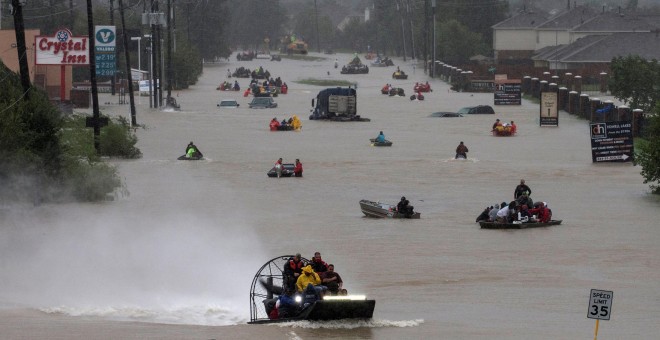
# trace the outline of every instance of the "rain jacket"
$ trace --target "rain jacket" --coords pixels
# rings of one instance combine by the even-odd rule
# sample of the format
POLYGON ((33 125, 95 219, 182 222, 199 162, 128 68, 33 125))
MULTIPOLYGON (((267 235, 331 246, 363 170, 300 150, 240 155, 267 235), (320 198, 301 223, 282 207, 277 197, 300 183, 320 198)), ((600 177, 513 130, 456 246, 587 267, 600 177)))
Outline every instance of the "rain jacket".
POLYGON ((296 283, 297 289, 300 292, 304 291, 308 284, 312 283, 311 284, 315 286, 321 284, 321 280, 318 274, 313 271, 312 267, 309 265, 303 268, 303 273, 298 278, 296 283), (312 273, 309 275, 305 274, 307 273, 312 273))
POLYGON ((293 129, 298 131, 302 128, 302 124, 300 120, 297 116, 298 115, 293 115, 292 117, 292 121, 291 126, 292 124, 293 129))

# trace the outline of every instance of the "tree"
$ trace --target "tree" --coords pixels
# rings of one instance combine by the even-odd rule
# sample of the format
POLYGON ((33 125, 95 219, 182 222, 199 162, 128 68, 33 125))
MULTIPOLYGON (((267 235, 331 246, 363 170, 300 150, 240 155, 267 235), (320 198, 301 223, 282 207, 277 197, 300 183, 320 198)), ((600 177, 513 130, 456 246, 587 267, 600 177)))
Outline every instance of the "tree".
POLYGON ((8 69, 0 61, 0 72, 3 76, 3 80, 0 84, 0 167, 0 201, 11 202, 31 201, 37 203, 43 200, 54 201, 78 200, 85 201, 101 200, 121 184, 115 168, 101 162, 93 147, 92 132, 84 126, 85 118, 79 119, 79 128, 68 128, 65 124, 69 119, 64 117, 49 101, 45 93, 37 87, 31 87, 29 99, 24 101, 24 94, 19 76, 8 69), (69 137, 74 133, 78 134, 80 143, 69 137))
MULTIPOLYGON (((317 37, 316 34, 316 22, 315 11, 313 7, 307 7, 296 15, 294 19, 295 24, 293 31, 297 37, 302 37, 303 40, 308 43, 310 50, 316 50, 317 37)), ((318 30, 320 45, 324 47, 334 46, 336 32, 329 17, 328 16, 319 14, 318 23, 318 30)))
POLYGON ((477 54, 484 53, 488 48, 483 41, 480 34, 472 32, 465 26, 456 20, 449 20, 438 27, 437 35, 438 37, 437 48, 438 57, 445 62, 451 64, 460 64, 469 61, 469 58, 477 54))
POLYGON ((226 39, 231 46, 240 46, 246 49, 255 49, 261 47, 265 38, 269 38, 272 43, 277 41, 277 37, 283 36, 283 23, 287 21, 284 9, 280 6, 279 1, 263 0, 252 0, 248 1, 240 0, 229 0, 228 4, 229 14, 223 19, 229 22, 229 26, 227 29, 226 39))
POLYGON ((654 194, 660 194, 660 102, 655 106, 655 114, 648 119, 648 124, 644 131, 644 139, 640 140, 636 144, 638 147, 635 154, 634 164, 642 166, 641 174, 644 179, 644 183, 650 183, 649 186, 654 194))
MULTIPOLYGON (((202 58, 211 60, 217 57, 227 57, 230 53, 229 45, 224 33, 227 25, 230 12, 227 6, 227 0, 205 0, 178 4, 179 12, 177 24, 177 29, 186 32, 186 36, 193 46, 197 48, 202 58)), ((255 1, 247 1, 251 3, 255 1)))
POLYGON ((610 66, 612 74, 610 81, 610 86, 612 95, 621 100, 634 109, 641 109, 648 113, 660 100, 660 65, 656 59, 649 61, 636 55, 613 58, 610 66))

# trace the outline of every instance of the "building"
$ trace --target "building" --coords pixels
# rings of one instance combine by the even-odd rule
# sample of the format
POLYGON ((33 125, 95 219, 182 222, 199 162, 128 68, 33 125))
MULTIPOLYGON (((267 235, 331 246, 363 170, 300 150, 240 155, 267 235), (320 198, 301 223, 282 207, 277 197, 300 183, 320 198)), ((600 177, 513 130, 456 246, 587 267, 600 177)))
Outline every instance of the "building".
MULTIPOLYGON (((61 85, 62 81, 61 66, 55 65, 35 65, 35 38, 40 35, 40 30, 36 29, 26 29, 25 34, 27 53, 27 58, 30 77, 30 80, 33 85, 43 89, 48 95, 49 99, 56 101, 61 101, 60 94, 61 85)), ((11 70, 18 73, 20 70, 17 50, 16 45, 16 34, 14 30, 0 30, 0 60, 11 70)), ((63 101, 69 101, 71 97, 70 89, 72 88, 72 65, 64 66, 65 97, 63 101)))

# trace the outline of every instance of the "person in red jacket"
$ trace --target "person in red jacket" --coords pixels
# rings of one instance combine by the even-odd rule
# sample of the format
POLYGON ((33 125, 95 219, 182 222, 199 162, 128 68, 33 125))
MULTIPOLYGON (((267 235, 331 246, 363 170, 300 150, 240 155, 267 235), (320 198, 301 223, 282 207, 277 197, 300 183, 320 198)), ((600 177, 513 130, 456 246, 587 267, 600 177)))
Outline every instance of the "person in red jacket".
POLYGON ((280 126, 280 124, 277 118, 273 118, 270 123, 270 131, 277 131, 280 126))
POLYGON ((294 176, 297 177, 302 177, 303 175, 303 170, 302 163, 298 160, 300 159, 296 159, 294 170, 294 176))
POLYGON ((535 204, 535 208, 529 210, 530 215, 537 215, 537 220, 542 223, 546 223, 550 221, 551 219, 551 213, 550 211, 544 203, 545 202, 538 202, 535 204))

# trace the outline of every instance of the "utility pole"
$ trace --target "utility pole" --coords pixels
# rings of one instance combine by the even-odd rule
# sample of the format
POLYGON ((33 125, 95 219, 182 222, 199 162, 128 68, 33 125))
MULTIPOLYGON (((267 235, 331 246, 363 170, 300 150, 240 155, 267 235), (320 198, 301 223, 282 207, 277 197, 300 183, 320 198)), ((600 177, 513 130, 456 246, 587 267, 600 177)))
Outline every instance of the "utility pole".
POLYGON ((427 74, 428 68, 428 33, 429 27, 428 22, 429 16, 428 14, 429 0, 424 0, 424 43, 423 47, 424 51, 424 70, 425 74, 427 74))
MULTIPOLYGON (((114 26, 115 25, 114 20, 114 0, 109 0, 109 5, 110 25, 114 26)), ((115 90, 116 82, 116 72, 112 74, 111 81, 111 94, 113 97, 116 93, 116 88, 115 90)))
MULTIPOLYGON (((153 23, 150 17, 151 31, 151 56, 152 74, 153 83, 154 95, 152 99, 154 104, 154 108, 158 108, 158 86, 160 82, 158 78, 158 36, 156 36, 156 24, 153 23)), ((151 0, 151 17, 155 12, 156 8, 157 0, 151 0)))
POLYGON ((135 106, 133 85, 132 76, 130 57, 128 46, 128 38, 125 26, 124 9, 122 0, 118 0, 121 22, 122 27, 123 43, 126 62, 126 66, 128 81, 128 87, 130 104, 131 114, 131 126, 137 126, 136 115, 136 110, 135 106))
POLYGON ((318 19, 318 15, 317 2, 318 1, 314 0, 315 12, 316 30, 316 36, 317 48, 317 52, 320 53, 319 28, 318 19))
POLYGON ((169 104, 171 99, 172 81, 173 81, 172 76, 172 0, 168 0, 167 5, 167 41, 168 39, 167 48, 167 97, 166 104, 169 104))
MULTIPOLYGON (((404 21, 404 15, 403 15, 398 1, 396 1, 396 5, 397 11, 399 14, 401 18, 401 29, 402 33, 403 53, 403 60, 405 63, 406 59, 406 49, 404 21)), ((401 7, 403 7, 403 0, 402 0, 401 7)))
POLYGON ((411 10, 410 0, 407 0, 406 4, 407 6, 407 13, 410 24, 411 45, 411 56, 412 60, 415 60, 414 36, 414 31, 413 27, 412 14, 414 14, 414 6, 411 10))
POLYGON ((433 31, 432 32, 432 46, 431 69, 431 77, 434 78, 435 76, 435 69, 436 47, 436 1, 438 0, 431 0, 432 10, 433 25, 432 26, 433 31))
POLYGON ((22 10, 22 6, 19 0, 12 0, 12 8, 14 19, 14 23, 17 47, 18 58, 21 81, 24 93, 24 100, 29 100, 29 92, 31 87, 27 56, 27 51, 25 39, 24 24, 22 10))
POLYGON ((100 129, 102 125, 107 125, 107 119, 102 121, 100 118, 96 72, 94 26, 93 19, 92 0, 87 0, 88 31, 89 55, 90 76, 92 95, 93 111, 93 115, 92 119, 88 119, 86 123, 86 127, 93 127, 94 135, 94 146, 97 153, 100 151, 100 129))

